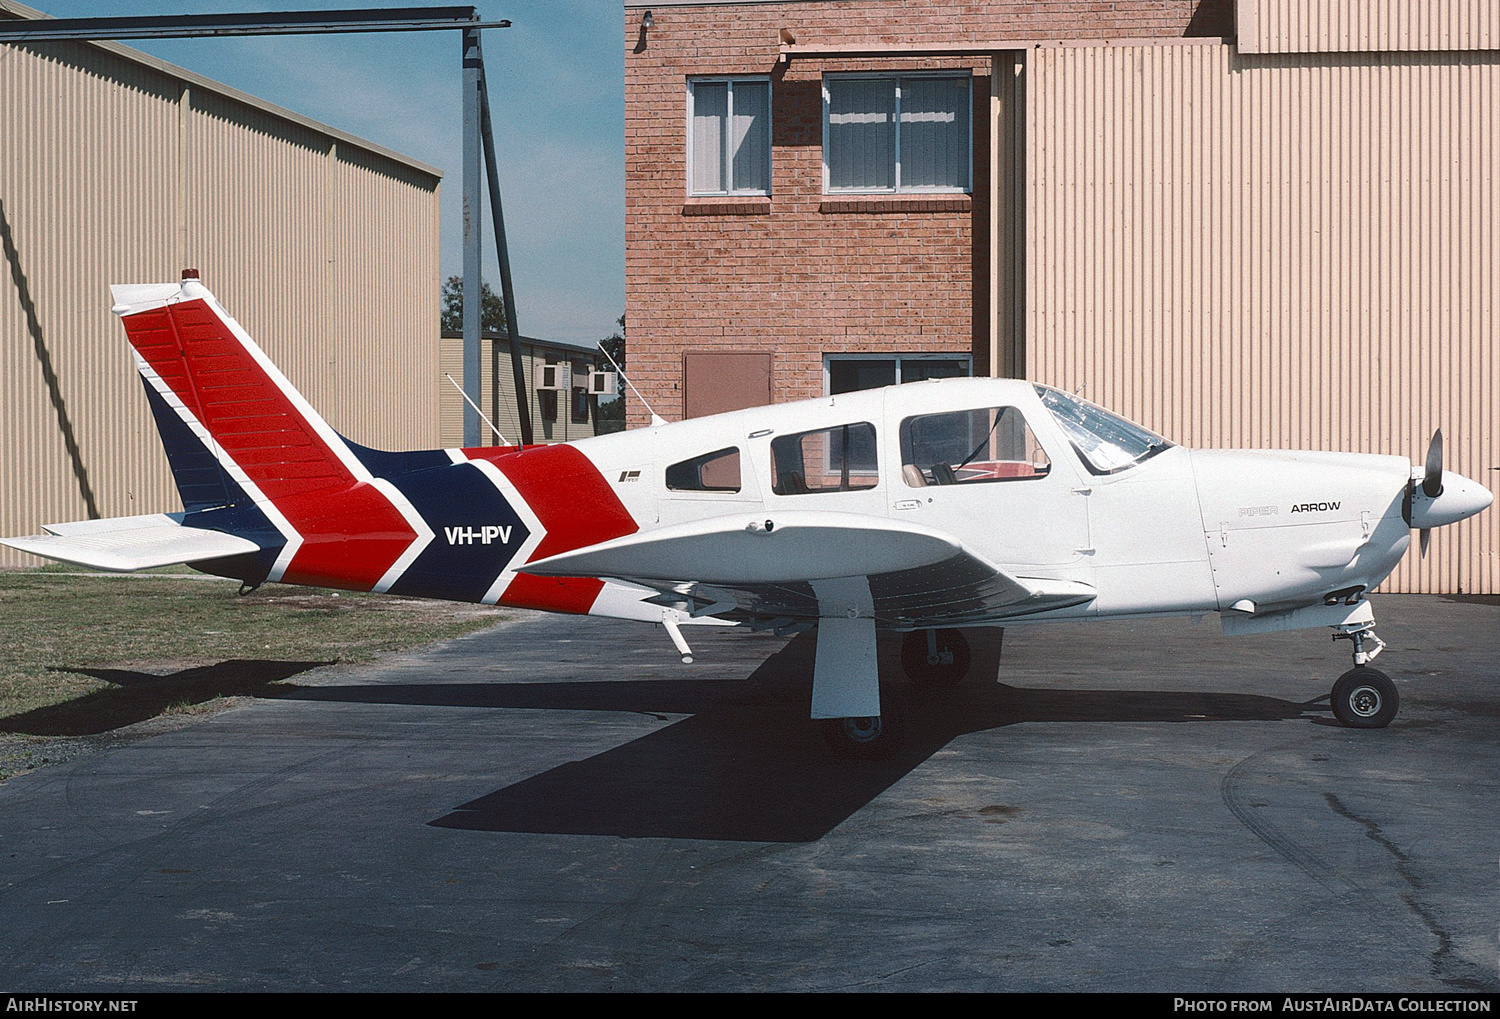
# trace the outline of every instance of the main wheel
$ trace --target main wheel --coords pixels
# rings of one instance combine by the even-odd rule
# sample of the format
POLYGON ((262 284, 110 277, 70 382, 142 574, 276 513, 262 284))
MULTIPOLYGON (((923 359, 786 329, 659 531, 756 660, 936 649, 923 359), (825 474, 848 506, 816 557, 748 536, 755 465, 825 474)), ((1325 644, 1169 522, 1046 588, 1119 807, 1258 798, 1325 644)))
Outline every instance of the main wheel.
POLYGON ((936 656, 930 652, 927 630, 909 631, 903 638, 901 658, 904 670, 909 678, 918 686, 932 688, 950 688, 959 684, 967 674, 971 663, 971 655, 968 641, 960 631, 952 629, 938 629, 936 633, 936 656))
POLYGON ((864 759, 883 759, 889 757, 900 745, 898 728, 890 714, 877 716, 827 719, 823 722, 825 736, 829 744, 840 753, 864 759))
POLYGON ((1332 689, 1331 704, 1334 715, 1345 726, 1359 728, 1384 728, 1393 720, 1399 708, 1399 696, 1395 685, 1385 673, 1367 666, 1360 666, 1348 671, 1337 680, 1332 689))

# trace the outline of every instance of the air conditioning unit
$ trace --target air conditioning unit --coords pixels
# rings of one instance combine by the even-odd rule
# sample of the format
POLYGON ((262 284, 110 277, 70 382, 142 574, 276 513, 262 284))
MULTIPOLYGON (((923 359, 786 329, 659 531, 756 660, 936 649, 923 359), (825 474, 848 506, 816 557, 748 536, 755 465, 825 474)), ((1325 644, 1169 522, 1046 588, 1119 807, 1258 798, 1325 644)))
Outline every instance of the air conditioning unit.
POLYGON ((538 391, 567 391, 571 389, 572 381, 571 365, 567 363, 545 364, 539 367, 539 376, 536 387, 538 391))
POLYGON ((613 396, 618 394, 618 378, 617 373, 610 371, 590 371, 588 382, 588 391, 590 395, 601 396, 613 396))

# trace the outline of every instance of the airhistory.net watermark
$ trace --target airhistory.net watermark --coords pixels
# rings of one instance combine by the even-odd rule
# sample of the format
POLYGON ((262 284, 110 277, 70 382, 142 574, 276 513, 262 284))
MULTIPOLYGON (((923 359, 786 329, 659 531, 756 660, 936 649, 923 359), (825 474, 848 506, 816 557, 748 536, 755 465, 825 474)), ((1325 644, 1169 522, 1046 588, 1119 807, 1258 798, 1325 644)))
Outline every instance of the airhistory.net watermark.
POLYGON ((4 1009, 7 1013, 16 1012, 48 1013, 57 1012, 80 1012, 84 1013, 101 1012, 135 1012, 138 999, 57 998, 41 996, 10 996, 4 1009))

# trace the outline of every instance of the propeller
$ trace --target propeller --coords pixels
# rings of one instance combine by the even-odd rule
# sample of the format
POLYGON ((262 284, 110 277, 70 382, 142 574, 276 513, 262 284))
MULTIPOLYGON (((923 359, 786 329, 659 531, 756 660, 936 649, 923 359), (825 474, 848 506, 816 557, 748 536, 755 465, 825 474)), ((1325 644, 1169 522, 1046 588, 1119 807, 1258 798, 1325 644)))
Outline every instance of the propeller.
POLYGON ((1425 474, 1422 484, 1424 493, 1430 498, 1436 498, 1442 494, 1443 488, 1442 480, 1443 470, 1443 438, 1441 429, 1438 429, 1430 442, 1425 461, 1425 474))
MULTIPOLYGON (((1421 484, 1423 493, 1429 498, 1436 498, 1443 493, 1443 437, 1440 427, 1434 434, 1428 448, 1425 460, 1425 474, 1421 484)), ((1431 528, 1421 528, 1419 532, 1419 543, 1421 556, 1425 558, 1429 547, 1431 528)))

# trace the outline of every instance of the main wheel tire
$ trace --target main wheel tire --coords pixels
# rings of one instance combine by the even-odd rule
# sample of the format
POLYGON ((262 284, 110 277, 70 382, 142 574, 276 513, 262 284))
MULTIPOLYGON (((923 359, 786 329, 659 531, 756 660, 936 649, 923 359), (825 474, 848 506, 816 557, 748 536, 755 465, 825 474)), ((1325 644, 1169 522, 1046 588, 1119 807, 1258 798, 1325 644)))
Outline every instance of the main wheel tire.
POLYGON ((903 638, 901 658, 904 671, 917 686, 929 688, 953 688, 964 679, 971 665, 970 647, 962 632, 954 629, 940 629, 935 632, 939 655, 952 655, 949 663, 929 663, 927 630, 909 631, 903 638))
POLYGON ((1332 690, 1331 704, 1334 715, 1345 726, 1359 728, 1384 728, 1393 720, 1399 708, 1399 695, 1394 684, 1385 673, 1367 666, 1360 666, 1348 671, 1337 680, 1332 690))
POLYGON ((900 746, 899 728, 890 714, 877 716, 827 719, 823 723, 825 736, 831 747, 842 754, 868 760, 888 759, 900 746))

